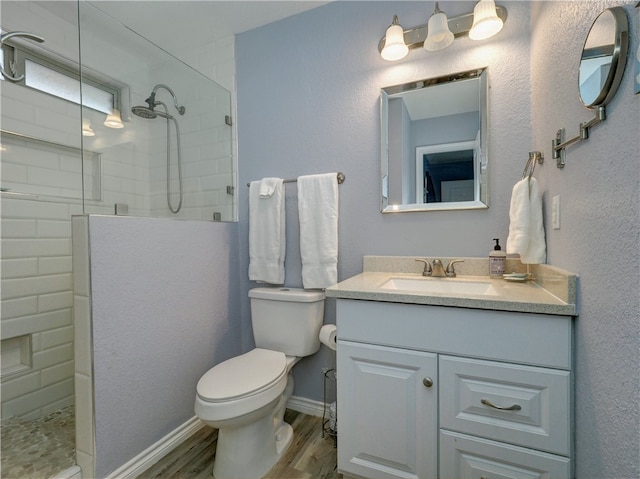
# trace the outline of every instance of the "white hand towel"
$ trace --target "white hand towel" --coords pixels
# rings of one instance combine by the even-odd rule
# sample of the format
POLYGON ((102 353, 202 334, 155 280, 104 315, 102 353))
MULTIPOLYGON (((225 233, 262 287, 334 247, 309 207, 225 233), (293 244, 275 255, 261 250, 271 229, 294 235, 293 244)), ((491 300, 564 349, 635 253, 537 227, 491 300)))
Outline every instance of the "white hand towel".
POLYGON ((259 197, 263 199, 270 198, 276 190, 277 185, 282 184, 283 180, 279 178, 263 178, 260 182, 259 197))
POLYGON ((522 264, 537 264, 546 262, 546 248, 545 235, 542 214, 542 198, 537 180, 532 177, 521 180, 513 186, 510 208, 510 219, 509 234, 506 245, 506 254, 519 254, 522 264))
POLYGON ((274 284, 284 284, 285 269, 284 264, 286 247, 285 234, 285 212, 283 179, 276 179, 273 193, 267 198, 260 198, 261 181, 254 181, 250 183, 249 200, 249 279, 274 284))
POLYGON ((300 246, 302 262, 302 271, 303 287, 309 289, 324 288, 337 284, 338 236, 338 186, 336 173, 302 176, 298 178, 298 199, 300 230, 300 246))

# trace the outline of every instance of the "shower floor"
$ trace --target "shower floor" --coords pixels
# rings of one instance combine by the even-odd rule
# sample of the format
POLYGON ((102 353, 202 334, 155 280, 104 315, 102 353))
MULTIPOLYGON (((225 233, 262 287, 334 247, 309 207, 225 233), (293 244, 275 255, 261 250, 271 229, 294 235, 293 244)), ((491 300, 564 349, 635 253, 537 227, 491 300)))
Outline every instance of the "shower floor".
POLYGON ((1 421, 1 471, 3 479, 36 479, 49 478, 75 464, 75 429, 74 406, 72 405, 52 413, 45 417, 34 420, 26 420, 13 417, 1 421))

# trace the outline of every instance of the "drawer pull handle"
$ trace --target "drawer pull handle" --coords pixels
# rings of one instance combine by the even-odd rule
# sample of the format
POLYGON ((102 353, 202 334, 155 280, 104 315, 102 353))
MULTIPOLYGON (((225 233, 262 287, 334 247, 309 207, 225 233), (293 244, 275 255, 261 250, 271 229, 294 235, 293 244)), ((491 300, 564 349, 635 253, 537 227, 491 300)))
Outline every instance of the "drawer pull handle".
POLYGON ((429 388, 433 386, 433 380, 429 377, 425 377, 422 382, 425 387, 429 388))
POLYGON ((494 404, 490 401, 487 399, 481 399, 482 404, 487 406, 498 410, 509 411, 517 411, 521 410, 521 406, 517 404, 507 407, 502 407, 494 404))

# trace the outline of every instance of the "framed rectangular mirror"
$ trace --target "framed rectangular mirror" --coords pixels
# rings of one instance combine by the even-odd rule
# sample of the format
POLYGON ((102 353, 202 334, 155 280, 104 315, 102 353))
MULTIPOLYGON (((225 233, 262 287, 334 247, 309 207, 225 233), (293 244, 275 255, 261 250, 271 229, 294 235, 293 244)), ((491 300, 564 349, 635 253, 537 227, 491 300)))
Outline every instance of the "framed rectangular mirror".
POLYGON ((381 209, 382 213, 443 210, 480 209, 488 207, 488 186, 489 160, 487 147, 488 115, 488 77, 487 68, 483 68, 384 88, 381 91, 381 209))

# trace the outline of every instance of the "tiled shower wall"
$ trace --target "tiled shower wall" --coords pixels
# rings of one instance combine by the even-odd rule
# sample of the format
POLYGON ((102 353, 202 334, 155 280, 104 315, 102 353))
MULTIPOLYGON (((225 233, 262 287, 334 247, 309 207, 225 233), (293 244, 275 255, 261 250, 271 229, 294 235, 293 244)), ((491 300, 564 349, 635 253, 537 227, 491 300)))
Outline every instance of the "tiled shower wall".
MULTIPOLYGON (((83 214, 80 155, 81 141, 81 114, 79 106, 21 86, 2 82, 2 129, 37 138, 51 144, 11 139, 7 141, 8 150, 2 153, 1 171, 2 187, 10 190, 1 193, 2 275, 2 417, 17 416, 36 417, 73 403, 73 339, 71 261, 71 215, 83 214), (72 147, 59 149, 56 144, 72 147)), ((186 187, 201 181, 208 190, 197 199, 203 203, 186 204, 184 214, 191 218, 212 220, 212 211, 221 211, 225 220, 233 218, 233 198, 225 194, 232 166, 229 126, 224 124, 224 115, 211 116, 213 105, 224 98, 199 98, 197 92, 172 65, 185 66, 171 59, 150 69, 128 52, 122 50, 121 54, 102 55, 90 66, 97 71, 105 71, 130 87, 132 103, 141 103, 155 83, 170 83, 182 102, 188 103, 188 114, 180 118, 183 140, 186 187), (201 206, 216 200, 221 201, 217 207, 201 206)), ((163 174, 166 143, 165 121, 154 123, 139 119, 127 122, 121 131, 102 127, 103 115, 85 109, 84 120, 89 119, 97 133, 95 137, 84 139, 84 149, 101 155, 85 161, 84 170, 93 174, 87 183, 98 180, 96 189, 84 189, 88 197, 101 199, 88 202, 89 213, 113 214, 115 202, 129 204, 129 215, 151 215, 156 196, 158 209, 166 209, 163 174), (155 177, 159 191, 155 197, 149 193, 155 177)), ((77 61, 77 24, 57 18, 43 3, 31 2, 2 2, 2 30, 27 30, 43 36, 48 50, 77 61)), ((233 56, 233 44, 224 42, 222 57, 233 56)), ((231 78, 233 69, 221 73, 231 78)), ((212 46, 200 50, 211 54, 212 46)))
MULTIPOLYGON (((73 342, 71 252, 71 215, 82 211, 79 150, 80 144, 80 106, 3 81, 2 86, 2 129, 38 138, 52 143, 66 145, 72 148, 52 151, 41 143, 7 141, 2 155, 1 174, 3 188, 9 188, 9 193, 1 193, 2 273, 2 299, 1 322, 2 346, 2 417, 14 416, 37 417, 73 403, 73 342)), ((77 30, 76 24, 51 15, 49 11, 34 2, 2 2, 2 30, 24 30, 45 36, 47 48, 69 59, 78 59, 77 30)))
MULTIPOLYGON (((2 417, 17 416, 38 417, 73 403, 73 343, 71 253, 71 214, 81 212, 81 205, 65 203, 46 203, 25 199, 11 199, 4 197, 2 201, 2 328, 3 349, 9 338, 25 338, 21 342, 22 351, 20 361, 24 368, 18 367, 15 373, 2 375, 2 417)), ((6 363, 3 357, 3 371, 6 363)))

